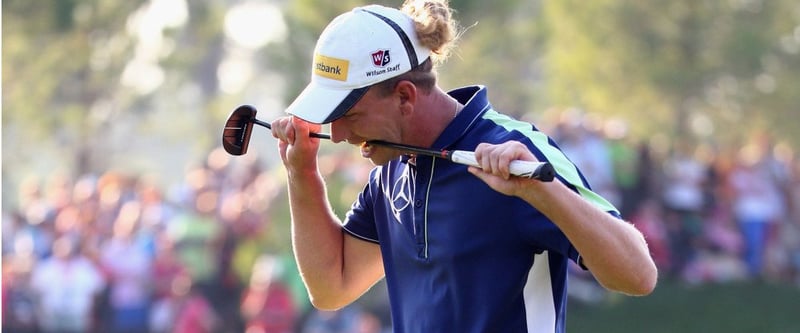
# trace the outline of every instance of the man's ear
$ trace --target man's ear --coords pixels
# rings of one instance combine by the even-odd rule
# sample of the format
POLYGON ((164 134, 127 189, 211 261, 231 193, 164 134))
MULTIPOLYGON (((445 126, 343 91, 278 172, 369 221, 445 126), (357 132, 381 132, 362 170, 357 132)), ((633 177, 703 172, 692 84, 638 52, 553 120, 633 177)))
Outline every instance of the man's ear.
POLYGON ((418 92, 417 88, 411 81, 405 80, 401 80, 395 87, 394 93, 399 97, 400 107, 403 112, 409 112, 413 110, 417 100, 417 96, 418 92))

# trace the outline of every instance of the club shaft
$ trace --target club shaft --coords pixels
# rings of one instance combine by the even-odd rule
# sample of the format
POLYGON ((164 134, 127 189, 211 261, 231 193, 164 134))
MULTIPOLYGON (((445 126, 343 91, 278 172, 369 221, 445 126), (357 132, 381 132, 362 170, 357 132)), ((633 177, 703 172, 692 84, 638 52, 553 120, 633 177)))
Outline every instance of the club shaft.
MULTIPOLYGON (((441 158, 449 160, 455 163, 481 168, 475 157, 474 152, 459 150, 442 150, 440 151, 377 140, 367 142, 371 144, 388 147, 413 153, 441 158)), ((549 182, 553 180, 555 176, 555 171, 552 165, 548 162, 537 162, 516 160, 511 162, 509 166, 509 172, 513 175, 519 177, 535 179, 545 182, 549 182)))
POLYGON ((267 128, 267 129, 271 129, 271 125, 268 123, 262 121, 258 119, 253 118, 252 121, 256 124, 260 125, 267 128))
MULTIPOLYGON (((310 132, 310 137, 318 138, 322 139, 326 139, 330 140, 331 139, 330 134, 310 132)), ((268 129, 272 129, 270 124, 254 118, 251 120, 256 124, 264 127, 268 129)))
MULTIPOLYGON (((449 150, 434 150, 378 140, 371 140, 367 144, 382 146, 412 153, 446 159, 456 163, 481 168, 475 157, 474 152, 459 150, 447 151, 449 150)), ((510 163, 509 168, 510 173, 515 176, 520 177, 535 179, 546 182, 554 180, 555 172, 552 165, 547 162, 534 162, 517 160, 510 163)), ((331 136, 328 134, 311 132, 310 137, 330 140, 331 136)), ((252 122, 258 125, 271 129, 271 124, 252 118, 252 122)))
POLYGON ((368 144, 382 146, 404 151, 421 155, 425 155, 447 159, 451 159, 446 155, 446 151, 441 151, 422 148, 418 147, 395 143, 379 140, 372 140, 367 142, 368 144))

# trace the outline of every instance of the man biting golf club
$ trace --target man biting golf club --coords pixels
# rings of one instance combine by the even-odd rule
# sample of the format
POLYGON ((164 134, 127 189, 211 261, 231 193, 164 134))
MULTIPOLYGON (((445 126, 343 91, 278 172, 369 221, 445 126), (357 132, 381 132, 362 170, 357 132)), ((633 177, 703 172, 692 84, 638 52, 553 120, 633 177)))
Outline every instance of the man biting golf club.
POLYGON ((641 233, 621 218, 616 208, 592 190, 588 182, 548 136, 531 124, 510 118, 492 108, 484 85, 469 86, 446 92, 438 86, 434 65, 445 59, 459 31, 446 0, 406 1, 400 10, 376 5, 358 7, 335 18, 323 31, 314 50, 311 83, 286 110, 291 116, 276 119, 271 125, 288 177, 293 247, 299 269, 314 307, 331 310, 350 304, 385 276, 389 294, 394 332, 564 332, 567 296, 567 269, 570 259, 589 271, 605 288, 631 295, 647 295, 656 287, 657 271, 641 233), (317 158, 320 140, 309 135, 320 130, 321 124, 330 124, 331 140, 360 146, 362 156, 375 164, 367 183, 342 222, 331 210, 317 158), (371 139, 429 148, 473 151, 480 167, 462 165, 428 156, 409 154, 393 148, 367 144, 371 139), (549 183, 509 175, 511 161, 549 161, 555 168, 557 179, 549 183))

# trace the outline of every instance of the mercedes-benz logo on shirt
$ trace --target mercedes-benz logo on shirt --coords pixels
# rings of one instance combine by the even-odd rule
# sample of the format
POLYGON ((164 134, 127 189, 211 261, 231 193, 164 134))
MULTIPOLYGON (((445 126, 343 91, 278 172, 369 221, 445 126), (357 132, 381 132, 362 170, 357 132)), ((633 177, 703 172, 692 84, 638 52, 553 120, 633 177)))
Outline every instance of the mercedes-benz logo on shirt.
POLYGON ((401 213, 413 203, 413 192, 411 185, 414 180, 414 173, 407 164, 406 167, 401 176, 397 178, 391 189, 392 192, 390 196, 392 212, 397 222, 402 224, 401 213))

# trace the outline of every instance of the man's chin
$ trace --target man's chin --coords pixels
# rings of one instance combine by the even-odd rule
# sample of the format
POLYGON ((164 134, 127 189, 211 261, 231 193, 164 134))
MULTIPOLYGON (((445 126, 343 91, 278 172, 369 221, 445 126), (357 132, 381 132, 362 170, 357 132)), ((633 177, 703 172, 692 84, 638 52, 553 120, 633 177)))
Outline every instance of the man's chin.
POLYGON ((388 164, 391 161, 399 157, 401 154, 400 152, 393 149, 385 148, 386 147, 369 146, 367 149, 362 148, 362 156, 370 161, 373 165, 380 166, 388 164))

